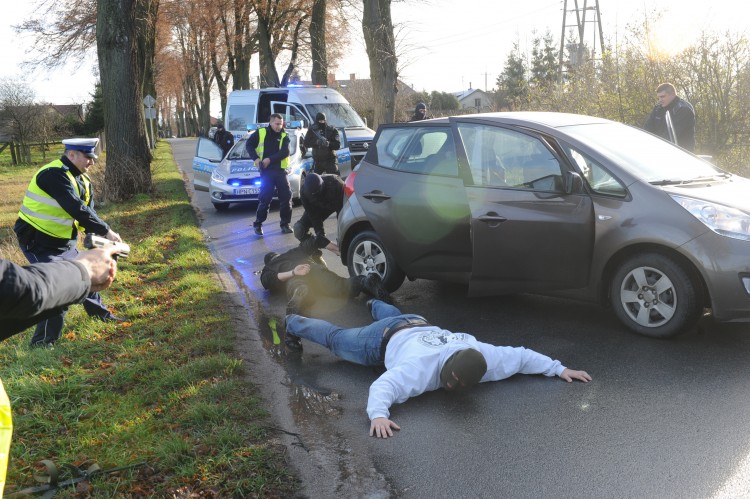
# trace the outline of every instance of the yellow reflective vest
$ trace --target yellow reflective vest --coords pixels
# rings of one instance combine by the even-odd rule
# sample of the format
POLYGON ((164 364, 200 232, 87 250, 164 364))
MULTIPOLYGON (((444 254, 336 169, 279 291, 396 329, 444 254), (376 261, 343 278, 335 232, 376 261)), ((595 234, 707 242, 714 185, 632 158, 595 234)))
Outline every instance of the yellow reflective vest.
POLYGON ((4 485, 5 483, 9 452, 12 434, 12 427, 11 408, 10 403, 0 379, 0 498, 2 498, 4 485))
MULTIPOLYGON (((63 239, 72 239, 73 229, 84 231, 79 226, 77 221, 68 214, 59 204, 56 200, 39 187, 36 181, 39 174, 49 168, 60 168, 64 166, 63 162, 58 159, 40 168, 33 177, 28 187, 18 216, 41 232, 50 236, 63 239)), ((85 191, 82 196, 74 175, 67 169, 66 174, 78 196, 82 198, 86 205, 89 205, 91 194, 91 187, 90 178, 85 174, 81 175, 85 191)))
MULTIPOLYGON (((261 160, 263 159, 264 145, 267 129, 266 127, 258 129, 258 133, 259 137, 258 141, 258 145, 255 150, 261 160)), ((280 165, 282 169, 287 169, 289 164, 289 160, 288 156, 282 160, 281 159, 280 165)), ((281 133, 280 145, 278 146, 280 147, 287 135, 283 130, 281 133)))

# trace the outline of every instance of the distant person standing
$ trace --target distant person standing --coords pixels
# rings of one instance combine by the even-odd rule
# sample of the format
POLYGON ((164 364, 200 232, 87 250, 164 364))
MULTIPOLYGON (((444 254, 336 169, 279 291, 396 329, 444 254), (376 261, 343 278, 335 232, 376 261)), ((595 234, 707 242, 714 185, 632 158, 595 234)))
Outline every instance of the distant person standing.
POLYGON ((276 190, 279 202, 281 232, 285 234, 293 232, 289 225, 291 221, 292 209, 291 199, 292 195, 290 185, 287 177, 289 162, 289 138, 284 129, 284 120, 280 114, 275 113, 270 116, 269 125, 252 133, 247 140, 246 147, 249 156, 260 170, 261 182, 256 218, 253 224, 255 235, 263 236, 262 223, 266 220, 275 189, 276 190))
POLYGON ((644 129, 674 143, 683 148, 692 152, 695 148, 695 113, 692 105, 687 101, 677 96, 675 87, 670 83, 663 83, 656 88, 658 103, 652 111, 645 124, 644 129))
POLYGON ((215 143, 221 147, 224 155, 225 157, 234 144, 234 138, 233 134, 225 130, 223 123, 218 123, 216 131, 213 139, 215 143))
POLYGON ((336 161, 336 151, 341 148, 340 138, 338 129, 327 124, 326 115, 321 112, 316 114, 316 123, 309 128, 304 140, 303 146, 307 148, 312 148, 313 166, 313 171, 319 175, 326 174, 332 174, 339 175, 339 172, 336 161))
MULTIPOLYGON (((40 168, 31 180, 22 203, 14 229, 22 251, 30 263, 36 263, 75 259, 79 253, 76 247, 80 230, 105 237, 111 241, 122 242, 121 238, 94 211, 93 187, 87 173, 97 157, 95 151, 99 139, 88 139, 68 139, 61 141, 65 147, 64 156, 40 168)), ((38 323, 31 341, 32 346, 52 344, 61 336, 66 308, 59 313, 38 323)), ((115 316, 106 308, 98 292, 91 292, 83 303, 84 308, 88 315, 106 321, 121 322, 125 320, 115 316)))
POLYGON ((420 102, 416 104, 414 114, 409 121, 413 122, 414 121, 419 121, 432 118, 432 116, 428 115, 427 107, 424 102, 420 102))

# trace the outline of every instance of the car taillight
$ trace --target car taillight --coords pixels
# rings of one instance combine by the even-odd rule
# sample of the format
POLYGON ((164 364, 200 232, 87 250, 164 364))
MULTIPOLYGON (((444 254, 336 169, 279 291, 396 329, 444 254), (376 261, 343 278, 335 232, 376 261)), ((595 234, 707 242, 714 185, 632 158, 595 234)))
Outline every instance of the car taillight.
POLYGON ((347 177, 344 187, 344 194, 347 199, 354 193, 354 180, 356 176, 356 171, 352 171, 347 177))

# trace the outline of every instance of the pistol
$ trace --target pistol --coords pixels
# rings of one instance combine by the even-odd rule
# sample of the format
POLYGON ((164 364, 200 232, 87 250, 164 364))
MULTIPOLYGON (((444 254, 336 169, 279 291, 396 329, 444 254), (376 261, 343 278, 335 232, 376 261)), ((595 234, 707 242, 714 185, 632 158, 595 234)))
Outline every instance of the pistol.
POLYGON ((113 258, 117 259, 118 257, 127 258, 130 252, 130 246, 126 243, 110 241, 111 240, 89 233, 84 237, 84 246, 86 249, 103 248, 115 247, 117 249, 117 253, 113 255, 113 258))

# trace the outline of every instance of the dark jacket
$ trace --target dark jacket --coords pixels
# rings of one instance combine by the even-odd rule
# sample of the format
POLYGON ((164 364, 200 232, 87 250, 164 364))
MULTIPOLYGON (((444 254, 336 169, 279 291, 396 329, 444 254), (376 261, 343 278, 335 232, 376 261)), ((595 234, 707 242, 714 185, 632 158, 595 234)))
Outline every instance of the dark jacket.
POLYGON ((332 126, 315 123, 308 130, 305 136, 303 144, 305 148, 312 148, 312 155, 314 163, 313 167, 315 172, 320 174, 327 173, 338 173, 335 151, 341 148, 339 130, 332 126), (325 146, 324 139, 329 143, 325 146))
POLYGON ((301 200, 306 217, 316 234, 324 235, 324 222, 331 214, 336 213, 337 218, 343 206, 344 200, 344 183, 340 177, 336 175, 321 175, 323 186, 321 192, 316 195, 309 195, 304 188, 301 193, 301 200))
MULTIPOLYGON (((91 188, 91 194, 88 206, 84 201, 75 191, 66 173, 68 169, 74 176, 79 187, 79 191, 83 196, 84 184, 79 171, 67 157, 63 156, 61 160, 65 166, 48 168, 37 176, 37 185, 55 199, 65 211, 83 227, 87 232, 103 236, 111 229, 97 214, 94 209, 93 184, 91 188)), ((53 237, 39 231, 19 217, 14 225, 14 230, 21 244, 30 244, 33 240, 37 246, 64 250, 68 248, 72 241, 76 241, 78 237, 78 231, 73 226, 70 239, 62 239, 53 237)))
MULTIPOLYGON (((269 158, 271 160, 267 169, 277 168, 281 169, 281 161, 290 155, 289 146, 289 138, 288 133, 282 142, 281 136, 284 131, 277 133, 269 126, 266 129, 266 134, 264 144, 263 159, 269 158)), ((246 143, 246 149, 249 155, 250 159, 254 160, 259 158, 256 150, 259 140, 259 131, 256 131, 251 134, 246 143)))
POLYGON ((0 340, 3 340, 47 318, 61 313, 63 307, 84 301, 90 290, 90 278, 82 265, 73 261, 58 261, 22 267, 6 260, 0 259, 0 324, 0 340))
POLYGON ((695 145, 695 113, 691 104, 685 100, 676 96, 669 105, 665 108, 657 104, 652 111, 644 125, 644 129, 667 140, 671 140, 667 125, 666 114, 669 111, 673 127, 677 145, 689 151, 694 151, 695 145))
POLYGON ((232 133, 224 129, 220 129, 216 131, 213 139, 215 143, 221 147, 225 157, 234 144, 234 137, 232 133))
POLYGON ((290 271, 294 269, 297 265, 306 264, 310 264, 314 268, 328 269, 323 265, 321 265, 322 257, 322 253, 317 245, 316 237, 308 237, 297 246, 281 254, 275 255, 270 261, 266 262, 261 272, 260 280, 263 287, 271 291, 277 292, 285 289, 286 283, 279 280, 278 273, 290 271))

